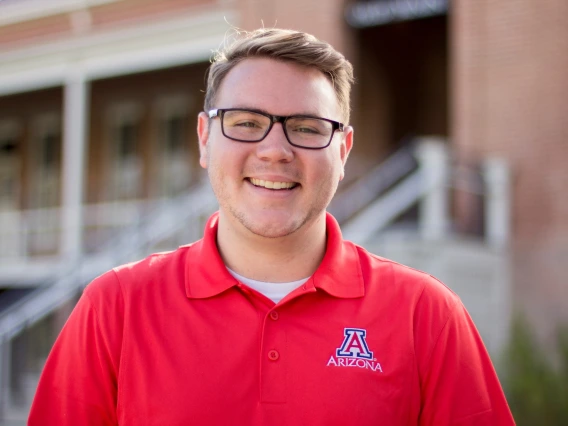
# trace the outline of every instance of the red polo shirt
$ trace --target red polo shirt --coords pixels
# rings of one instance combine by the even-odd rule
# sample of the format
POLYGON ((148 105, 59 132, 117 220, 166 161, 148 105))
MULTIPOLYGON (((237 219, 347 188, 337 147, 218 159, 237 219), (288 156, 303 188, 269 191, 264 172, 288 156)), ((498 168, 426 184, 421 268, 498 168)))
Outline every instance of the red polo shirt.
POLYGON ((208 222, 203 240, 170 253, 153 255, 140 262, 119 267, 99 277, 87 287, 57 341, 47 361, 31 411, 29 425, 77 426, 84 425, 160 426, 189 425, 433 425, 510 425, 514 423, 491 362, 476 330, 458 297, 431 276, 368 253, 364 249, 342 239, 336 220, 327 215, 327 252, 319 268, 305 284, 291 293, 277 304, 231 277, 216 248, 217 214, 208 222))

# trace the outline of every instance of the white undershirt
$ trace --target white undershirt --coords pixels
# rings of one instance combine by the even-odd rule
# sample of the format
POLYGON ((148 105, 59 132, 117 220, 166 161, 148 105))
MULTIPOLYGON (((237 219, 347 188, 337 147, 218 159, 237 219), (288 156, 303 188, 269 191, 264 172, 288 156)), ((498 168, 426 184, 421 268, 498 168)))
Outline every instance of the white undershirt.
POLYGON ((305 283, 310 277, 291 282, 279 283, 264 282, 250 279, 238 274, 229 268, 226 268, 232 276, 244 284, 262 294, 276 303, 278 303, 288 294, 292 291, 305 283))

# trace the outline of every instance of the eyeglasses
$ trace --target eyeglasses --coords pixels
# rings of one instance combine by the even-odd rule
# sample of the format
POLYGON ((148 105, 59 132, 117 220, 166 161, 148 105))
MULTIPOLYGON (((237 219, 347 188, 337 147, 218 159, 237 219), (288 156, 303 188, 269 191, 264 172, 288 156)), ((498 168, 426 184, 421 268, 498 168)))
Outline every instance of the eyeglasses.
POLYGON ((226 137, 236 141, 249 143, 260 142, 267 136, 276 122, 281 123, 286 138, 291 145, 302 148, 311 149, 322 149, 328 147, 336 130, 344 132, 344 124, 324 118, 300 115, 288 116, 277 116, 251 110, 231 108, 228 109, 215 109, 208 111, 209 118, 220 117, 222 133, 226 137))

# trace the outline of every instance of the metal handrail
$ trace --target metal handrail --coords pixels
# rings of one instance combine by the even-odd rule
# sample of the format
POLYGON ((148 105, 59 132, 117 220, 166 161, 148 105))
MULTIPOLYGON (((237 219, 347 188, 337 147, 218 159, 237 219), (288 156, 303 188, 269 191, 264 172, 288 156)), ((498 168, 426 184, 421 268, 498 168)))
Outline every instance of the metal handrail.
POLYGON ((420 170, 417 170, 390 190, 378 198, 343 226, 342 232, 345 239, 355 242, 356 244, 363 245, 374 235, 419 201, 425 195, 428 190, 422 183, 422 174, 420 170))
POLYGON ((414 150, 412 144, 407 144, 401 148, 377 166, 372 169, 352 184, 336 195, 330 204, 328 209, 340 223, 344 223, 358 212, 377 198, 377 196, 385 191, 417 167, 417 163, 413 154, 414 150))
POLYGON ((200 183, 191 193, 179 197, 166 204, 153 209, 143 218, 142 225, 131 227, 106 244, 99 252, 84 257, 75 263, 69 265, 60 272, 50 285, 42 287, 23 298, 2 313, 0 317, 0 342, 9 340, 27 327, 32 325, 75 297, 91 279, 116 265, 130 261, 138 254, 141 248, 145 248, 179 232, 182 228, 187 227, 191 220, 210 213, 217 207, 217 202, 208 183, 200 183))

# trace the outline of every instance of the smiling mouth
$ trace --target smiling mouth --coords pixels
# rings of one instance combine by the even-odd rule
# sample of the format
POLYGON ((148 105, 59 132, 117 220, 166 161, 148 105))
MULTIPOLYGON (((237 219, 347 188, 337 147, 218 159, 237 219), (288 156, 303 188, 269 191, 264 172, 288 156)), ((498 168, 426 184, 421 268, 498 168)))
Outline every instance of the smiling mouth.
POLYGON ((298 185, 297 183, 293 182, 277 182, 252 178, 247 179, 255 186, 264 188, 268 189, 279 190, 288 190, 292 189, 298 185))

